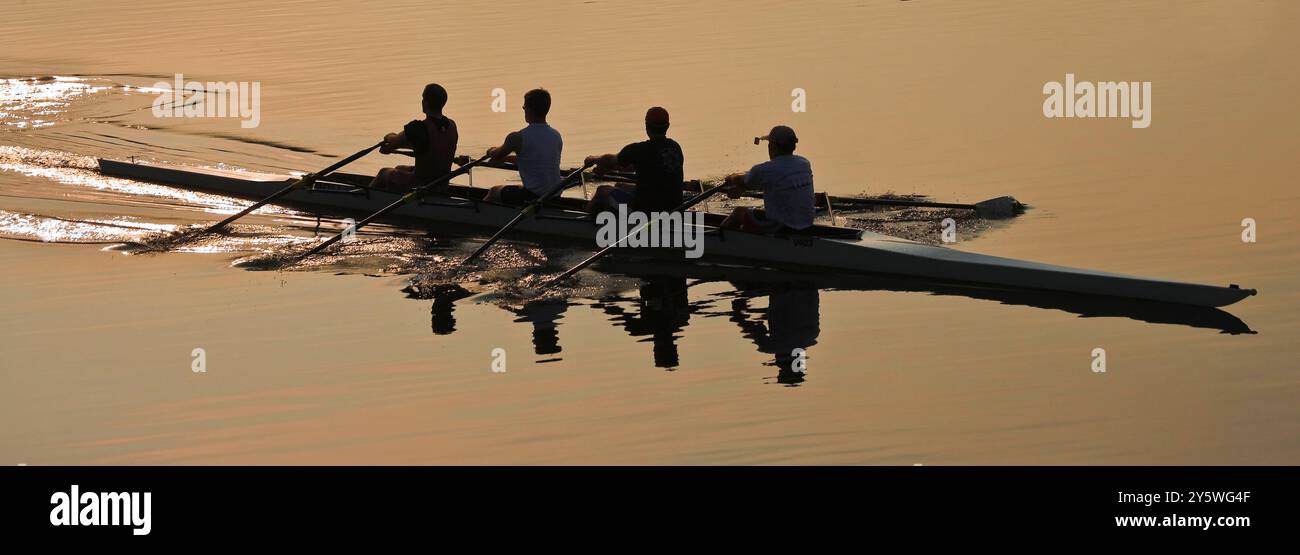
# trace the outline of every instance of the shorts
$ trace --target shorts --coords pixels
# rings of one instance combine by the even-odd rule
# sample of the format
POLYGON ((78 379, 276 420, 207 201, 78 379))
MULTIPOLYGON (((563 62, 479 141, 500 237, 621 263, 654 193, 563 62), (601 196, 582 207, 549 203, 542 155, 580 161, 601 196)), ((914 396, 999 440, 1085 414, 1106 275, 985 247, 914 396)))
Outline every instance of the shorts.
POLYGON ((504 187, 499 191, 501 202, 505 204, 521 206, 533 202, 541 197, 523 187, 513 185, 504 187))
POLYGON ((626 205, 630 206, 634 205, 636 196, 634 192, 624 189, 615 187, 608 193, 608 202, 611 208, 616 208, 620 205, 626 205))
POLYGON ((787 229, 782 223, 772 220, 767 219, 763 209, 754 207, 750 207, 745 209, 742 214, 740 229, 743 231, 768 235, 778 233, 787 229))
MULTIPOLYGON (((413 166, 396 166, 383 173, 384 179, 379 184, 380 188, 387 191, 401 193, 407 192, 418 186, 426 185, 425 181, 418 177, 413 166)), ((437 192, 447 192, 448 184, 444 182, 428 190, 437 192)))
POLYGON ((380 185, 385 190, 397 192, 404 192, 414 187, 416 183, 415 170, 414 166, 397 166, 389 169, 384 174, 384 179, 380 185))
POLYGON ((665 212, 673 212, 677 210, 674 202, 660 199, 650 198, 659 206, 646 206, 638 196, 634 190, 619 187, 612 189, 608 195, 607 200, 607 205, 611 210, 615 210, 621 205, 626 205, 629 211, 640 211, 644 213, 665 212))

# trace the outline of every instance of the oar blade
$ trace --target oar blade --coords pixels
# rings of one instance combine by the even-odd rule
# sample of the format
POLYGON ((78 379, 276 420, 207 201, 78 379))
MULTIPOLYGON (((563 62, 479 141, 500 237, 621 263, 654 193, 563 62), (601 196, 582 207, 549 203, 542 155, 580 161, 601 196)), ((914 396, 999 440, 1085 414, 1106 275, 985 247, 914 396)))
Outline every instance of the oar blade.
POLYGON ((1024 211, 1025 205, 1021 203, 1011 196, 1002 196, 974 204, 976 215, 982 218, 994 219, 1011 218, 1024 211))

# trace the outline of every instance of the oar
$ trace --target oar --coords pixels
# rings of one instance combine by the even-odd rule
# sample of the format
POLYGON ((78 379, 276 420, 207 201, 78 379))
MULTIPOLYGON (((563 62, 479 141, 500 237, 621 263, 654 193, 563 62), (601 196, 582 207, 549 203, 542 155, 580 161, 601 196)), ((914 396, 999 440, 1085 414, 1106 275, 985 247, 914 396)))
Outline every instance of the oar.
POLYGON ((971 204, 935 202, 900 199, 878 199, 834 197, 828 199, 840 205, 871 206, 895 206, 958 209, 974 210, 981 217, 1007 217, 1012 216, 1024 209, 1024 205, 1008 195, 971 204))
POLYGON ((478 257, 503 236, 526 218, 537 212, 541 207, 543 203, 552 198, 566 189, 566 184, 581 176, 582 172, 586 170, 592 164, 586 164, 563 177, 559 183, 549 192, 525 206, 514 218, 494 234, 488 240, 469 256, 460 262, 458 266, 462 267, 478 257))
POLYGON ((285 187, 262 200, 257 202, 241 211, 211 226, 201 233, 208 233, 215 232, 236 220, 281 197, 298 188, 309 185, 321 176, 327 175, 368 154, 384 143, 380 142, 356 153, 316 173, 307 174, 300 178, 295 180, 285 187))
POLYGON ((432 187, 450 180, 467 172, 488 159, 490 155, 485 155, 480 158, 470 162, 438 178, 413 189, 392 203, 367 217, 306 252, 295 258, 299 261, 317 253, 342 239, 347 233, 356 231, 375 220, 387 214, 409 202, 421 198, 432 187))
MULTIPOLYGON (((966 209, 975 211, 978 216, 988 218, 1004 218, 1013 216, 1024 211, 1025 205, 1010 196, 1006 196, 990 199, 973 204, 953 203, 898 199, 845 197, 827 196, 827 204, 833 203, 842 206, 893 206, 956 209, 966 209)), ((754 198, 763 198, 762 192, 748 191, 743 196, 754 198)))
MULTIPOLYGON (((604 174, 595 174, 600 180, 626 183, 636 183, 635 175, 629 173, 612 171, 604 174)), ((507 162, 501 163, 486 163, 482 167, 512 171, 518 171, 518 165, 507 162)), ((573 171, 573 167, 569 169, 561 169, 561 172, 566 174, 573 171)))
MULTIPOLYGON (((542 283, 539 289, 546 290, 558 282, 570 277, 579 271, 589 266, 638 233, 645 229, 653 226, 653 219, 638 227, 622 238, 606 247, 564 272, 542 283)), ((698 194, 671 211, 676 212, 682 212, 699 203, 726 187, 728 183, 724 182, 698 194)))

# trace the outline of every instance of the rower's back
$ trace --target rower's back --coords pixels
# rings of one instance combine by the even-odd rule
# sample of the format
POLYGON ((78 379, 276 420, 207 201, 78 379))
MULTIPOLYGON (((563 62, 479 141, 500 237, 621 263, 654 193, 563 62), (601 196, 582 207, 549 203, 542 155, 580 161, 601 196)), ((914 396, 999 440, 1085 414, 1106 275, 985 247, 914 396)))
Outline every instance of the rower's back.
POLYGON ((516 157, 516 162, 524 188, 539 196, 545 195, 558 185, 560 178, 560 162, 563 143, 560 133, 544 122, 534 122, 519 131, 520 137, 520 144, 516 157))
POLYGON ((754 166, 745 176, 746 183, 764 191, 763 201, 765 217, 794 230, 802 230, 813 226, 815 215, 815 203, 813 177, 810 162, 804 157, 793 154, 782 154, 774 157, 770 160, 754 166))
MULTIPOLYGON (((458 142, 458 132, 454 121, 444 116, 438 116, 410 122, 402 129, 415 154, 415 176, 417 185, 427 184, 434 179, 450 172, 458 142)), ((437 188, 445 189, 446 185, 442 184, 437 188)))
MULTIPOLYGON (((415 160, 414 187, 430 185, 433 180, 450 172, 458 142, 458 132, 455 122, 442 113, 448 99, 447 91, 440 85, 431 82, 423 89, 421 105, 426 119, 411 121, 403 127, 403 134, 413 151, 415 160)), ((448 187, 446 182, 434 185, 435 190, 444 190, 448 187)))
POLYGON ((662 212, 671 211, 682 202, 684 156, 680 145, 675 141, 663 135, 653 135, 646 141, 630 144, 624 147, 617 155, 619 164, 633 167, 635 171, 636 189, 632 208, 645 212, 662 212))

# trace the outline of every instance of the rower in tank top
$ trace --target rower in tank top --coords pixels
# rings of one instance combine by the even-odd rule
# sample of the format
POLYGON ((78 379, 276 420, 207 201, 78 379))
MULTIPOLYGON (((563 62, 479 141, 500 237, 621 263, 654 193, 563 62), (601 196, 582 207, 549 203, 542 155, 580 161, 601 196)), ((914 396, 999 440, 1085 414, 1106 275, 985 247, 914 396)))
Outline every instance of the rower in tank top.
POLYGON ((522 185, 503 185, 492 187, 486 196, 486 200, 515 205, 522 205, 537 199, 549 192, 560 183, 560 160, 563 144, 560 133, 547 124, 546 120, 551 104, 550 93, 543 89, 534 89, 525 94, 523 108, 527 127, 507 135, 501 146, 488 149, 489 163, 515 162, 518 167, 522 185))
MULTIPOLYGON (((415 187, 426 185, 449 172, 454 158, 458 140, 458 133, 455 122, 441 113, 448 99, 447 91, 438 84, 430 83, 424 88, 422 99, 422 110, 426 117, 422 120, 414 120, 406 124, 400 132, 386 134, 380 149, 380 153, 389 154, 401 148, 410 148, 414 154, 414 166, 402 165, 380 170, 372 182, 371 187, 398 192, 405 192, 415 187)), ((433 191, 443 191, 447 190, 447 182, 434 183, 433 191)))

